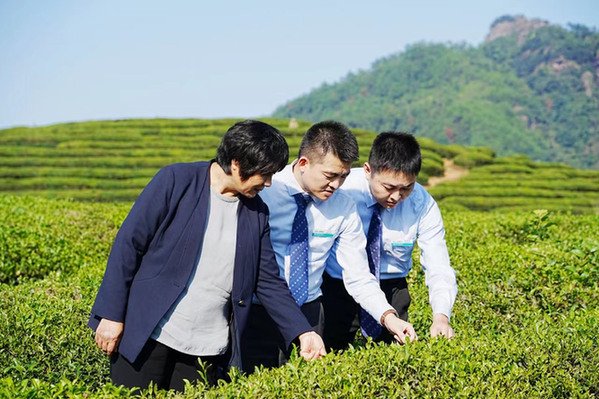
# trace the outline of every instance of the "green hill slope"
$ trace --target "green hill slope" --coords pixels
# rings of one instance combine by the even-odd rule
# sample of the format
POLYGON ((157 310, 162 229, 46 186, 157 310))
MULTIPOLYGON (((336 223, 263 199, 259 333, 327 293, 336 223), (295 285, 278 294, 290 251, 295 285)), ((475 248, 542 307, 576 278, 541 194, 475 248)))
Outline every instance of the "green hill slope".
POLYGON ((599 32, 575 24, 567 29, 537 20, 506 16, 495 20, 485 43, 477 47, 454 44, 414 44, 404 51, 376 61, 369 70, 349 74, 338 83, 326 84, 278 108, 273 115, 277 117, 293 117, 306 120, 338 119, 352 126, 375 130, 405 130, 446 144, 481 145, 490 147, 500 155, 523 153, 536 160, 564 162, 577 167, 599 168, 599 32))
POLYGON ((576 213, 592 213, 599 214, 599 171, 576 169, 562 164, 534 162, 524 156, 515 156, 494 159, 493 163, 471 169, 468 175, 459 180, 432 187, 429 191, 443 208, 451 208, 488 211, 488 210, 503 211, 514 209, 526 210, 542 209, 570 211, 576 213))
MULTIPOLYGON (((158 169, 170 163, 212 159, 223 134, 235 121, 231 119, 209 120, 194 120, 143 119, 72 123, 33 128, 19 128, 0 130, 0 193, 38 196, 50 198, 70 198, 86 201, 133 201, 158 169)), ((599 213, 599 171, 579 170, 560 164, 535 163, 525 157, 497 158, 490 149, 482 147, 467 147, 456 145, 441 145, 430 139, 420 138, 424 160, 419 182, 426 184, 430 176, 439 176, 444 174, 444 159, 451 159, 458 165, 469 168, 471 173, 464 179, 434 187, 431 191, 437 196, 442 206, 484 210, 511 208, 516 209, 544 208, 582 213, 599 213)), ((290 129, 288 121, 281 119, 265 119, 284 133, 289 144, 292 158, 296 156, 301 138, 310 123, 300 122, 297 128, 290 129)), ((360 164, 366 160, 375 134, 371 131, 354 129, 360 148, 360 164)))
MULTIPOLYGON (((28 194, 53 198, 58 197, 85 200, 114 201, 132 201, 160 167, 170 163, 209 160, 214 157, 221 137, 236 120, 227 119, 211 120, 193 120, 144 119, 140 120, 127 120, 72 123, 33 128, 19 128, 0 130, 0 193, 28 194)), ((302 136, 310 124, 304 121, 292 129, 288 128, 289 121, 281 119, 263 119, 282 130, 290 147, 291 158, 296 156, 302 136)), ((426 155, 421 181, 425 183, 429 176, 443 174, 443 166, 441 156, 438 152, 441 147, 431 141, 423 145, 426 155)), ((371 143, 375 136, 373 132, 356 129, 354 132, 361 147, 360 155, 362 163, 367 157, 371 143)), ((461 148, 462 153, 478 153, 478 149, 461 148)))

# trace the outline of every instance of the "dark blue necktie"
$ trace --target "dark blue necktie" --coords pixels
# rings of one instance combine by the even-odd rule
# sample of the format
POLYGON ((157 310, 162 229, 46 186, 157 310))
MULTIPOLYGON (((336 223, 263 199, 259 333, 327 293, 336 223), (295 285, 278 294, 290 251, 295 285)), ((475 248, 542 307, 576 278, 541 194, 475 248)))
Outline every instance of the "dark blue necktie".
POLYGON ((306 217, 306 209, 311 197, 299 193, 294 195, 295 200, 297 204, 297 210, 293 222, 291 236, 291 241, 289 246, 290 262, 289 285, 291 293, 297 304, 301 306, 308 299, 308 256, 309 252, 308 237, 308 225, 306 217))
MULTIPOLYGON (((382 236, 381 206, 377 202, 374 207, 367 235, 367 242, 366 249, 370 271, 378 280, 380 275, 380 255, 382 236)), ((360 309, 360 323, 362 332, 364 336, 369 336, 375 338, 381 333, 382 329, 379 323, 368 313, 364 309, 360 309)))

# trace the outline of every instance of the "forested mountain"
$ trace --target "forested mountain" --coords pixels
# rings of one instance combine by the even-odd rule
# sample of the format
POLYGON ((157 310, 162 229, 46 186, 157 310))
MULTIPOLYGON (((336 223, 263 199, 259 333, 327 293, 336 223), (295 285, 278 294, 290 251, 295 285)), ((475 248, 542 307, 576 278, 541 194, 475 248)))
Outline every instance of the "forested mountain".
POLYGON ((370 69, 349 74, 336 84, 326 84, 278 108, 273 115, 277 117, 291 117, 308 120, 338 119, 352 126, 380 131, 389 130, 411 131, 418 136, 430 137, 439 142, 492 147, 500 155, 523 153, 537 160, 565 162, 577 167, 599 168, 599 34, 596 29, 572 24, 565 28, 537 19, 527 19, 522 16, 503 16, 494 21, 484 42, 480 45, 419 43, 410 46, 404 51, 375 61, 370 69))

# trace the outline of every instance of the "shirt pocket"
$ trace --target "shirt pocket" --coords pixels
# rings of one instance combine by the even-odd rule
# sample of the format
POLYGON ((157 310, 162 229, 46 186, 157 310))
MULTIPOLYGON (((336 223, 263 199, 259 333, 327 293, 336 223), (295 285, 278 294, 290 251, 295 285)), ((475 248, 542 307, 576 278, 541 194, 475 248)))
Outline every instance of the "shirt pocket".
POLYGON ((411 265, 412 255, 415 240, 405 239, 400 240, 391 240, 385 243, 386 250, 388 254, 394 261, 398 266, 404 269, 408 269, 411 265))
POLYGON ((326 260, 335 242, 336 236, 335 232, 329 231, 315 231, 309 233, 309 240, 310 256, 311 260, 318 262, 319 261, 326 260))

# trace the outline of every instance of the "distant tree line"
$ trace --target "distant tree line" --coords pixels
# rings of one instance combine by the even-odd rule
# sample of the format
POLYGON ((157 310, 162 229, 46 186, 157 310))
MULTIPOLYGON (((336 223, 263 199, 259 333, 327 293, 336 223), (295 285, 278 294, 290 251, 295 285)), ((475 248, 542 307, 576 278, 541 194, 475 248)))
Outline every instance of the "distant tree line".
MULTIPOLYGON (((314 121, 331 118, 339 119, 352 126, 380 131, 389 130, 403 130, 447 144, 451 143, 491 147, 500 155, 523 153, 536 160, 563 162, 579 167, 599 169, 599 32, 580 24, 570 24, 567 28, 546 24, 532 28, 522 39, 521 32, 500 36, 475 47, 462 44, 417 43, 410 46, 404 51, 375 61, 370 69, 349 74, 336 84, 324 84, 310 93, 284 104, 273 113, 277 117, 291 117, 314 121)), ((503 16, 493 22, 492 27, 500 23, 516 23, 517 17, 503 16)))

